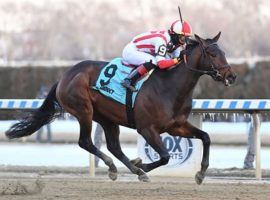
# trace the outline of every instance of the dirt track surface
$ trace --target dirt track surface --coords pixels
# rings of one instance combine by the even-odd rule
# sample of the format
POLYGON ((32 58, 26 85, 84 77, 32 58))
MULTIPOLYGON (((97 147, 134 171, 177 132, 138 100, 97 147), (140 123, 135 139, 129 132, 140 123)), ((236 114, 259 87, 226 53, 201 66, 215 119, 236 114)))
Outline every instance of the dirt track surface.
POLYGON ((0 200, 15 200, 23 199, 32 200, 36 199, 49 200, 59 199, 72 200, 80 199, 117 200, 132 200, 143 199, 150 200, 173 199, 183 199, 192 200, 196 199, 207 200, 211 199, 216 200, 222 199, 237 200, 263 200, 270 199, 270 180, 259 181, 243 178, 233 178, 207 177, 202 185, 198 186, 193 179, 189 178, 157 177, 151 177, 151 182, 147 183, 139 182, 136 177, 130 174, 120 174, 117 180, 113 182, 105 175, 99 175, 94 178, 89 177, 87 174, 58 174, 14 172, 0 172, 0 200))

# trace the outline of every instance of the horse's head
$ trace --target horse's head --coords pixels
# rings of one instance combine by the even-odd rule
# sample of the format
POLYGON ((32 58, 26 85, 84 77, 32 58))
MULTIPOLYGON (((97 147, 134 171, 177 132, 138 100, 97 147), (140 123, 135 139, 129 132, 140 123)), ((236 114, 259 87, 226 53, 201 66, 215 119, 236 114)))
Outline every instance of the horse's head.
POLYGON ((205 70, 213 79, 217 81, 221 81, 227 86, 228 86, 234 83, 236 78, 236 74, 233 71, 231 67, 228 63, 224 53, 219 47, 217 43, 218 40, 221 34, 221 32, 220 32, 212 39, 203 39, 199 37, 199 36, 195 34, 195 38, 196 40, 199 44, 201 51, 202 56, 201 57, 200 64, 200 68, 201 70, 205 70))

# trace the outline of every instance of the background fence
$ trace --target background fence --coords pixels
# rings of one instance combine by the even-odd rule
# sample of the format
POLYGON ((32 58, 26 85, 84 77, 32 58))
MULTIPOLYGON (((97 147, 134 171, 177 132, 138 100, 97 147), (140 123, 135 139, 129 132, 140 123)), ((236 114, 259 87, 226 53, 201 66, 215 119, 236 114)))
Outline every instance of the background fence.
MULTIPOLYGON (((250 99, 246 100, 238 99, 193 99, 193 112, 192 117, 194 122, 195 118, 195 123, 200 129, 203 118, 202 113, 244 113, 251 116, 254 128, 254 134, 256 151, 256 178, 261 180, 261 159, 260 155, 261 145, 260 133, 261 115, 262 114, 270 111, 270 99, 250 99)), ((0 99, 0 110, 28 110, 35 109, 41 106, 43 99, 0 99)), ((92 168, 94 166, 91 164, 92 168)))

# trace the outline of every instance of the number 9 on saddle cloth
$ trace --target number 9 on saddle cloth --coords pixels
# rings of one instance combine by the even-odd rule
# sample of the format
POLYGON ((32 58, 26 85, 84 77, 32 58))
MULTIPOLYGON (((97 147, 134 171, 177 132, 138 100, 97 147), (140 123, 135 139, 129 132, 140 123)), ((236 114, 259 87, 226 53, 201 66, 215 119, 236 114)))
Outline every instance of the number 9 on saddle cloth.
MULTIPOLYGON (((115 58, 102 69, 98 78, 94 86, 93 85, 93 89, 97 90, 102 94, 113 100, 114 100, 124 105, 126 104, 126 96, 127 90, 119 83, 128 76, 128 74, 134 69, 128 66, 127 66, 122 63, 122 58, 115 58)), ((137 82, 136 86, 137 92, 133 92, 132 95, 132 108, 134 105, 135 100, 137 94, 145 80, 149 77, 146 76, 137 82)))

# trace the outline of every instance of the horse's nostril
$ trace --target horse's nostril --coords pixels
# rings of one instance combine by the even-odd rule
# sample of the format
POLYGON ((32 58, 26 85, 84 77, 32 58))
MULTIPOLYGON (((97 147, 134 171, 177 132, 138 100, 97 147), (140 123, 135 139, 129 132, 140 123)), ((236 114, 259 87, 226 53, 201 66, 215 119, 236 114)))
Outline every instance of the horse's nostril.
POLYGON ((233 80, 235 81, 237 77, 237 75, 235 74, 233 74, 233 80))
POLYGON ((228 79, 229 83, 231 84, 235 82, 236 78, 236 74, 230 74, 227 79, 228 79))

